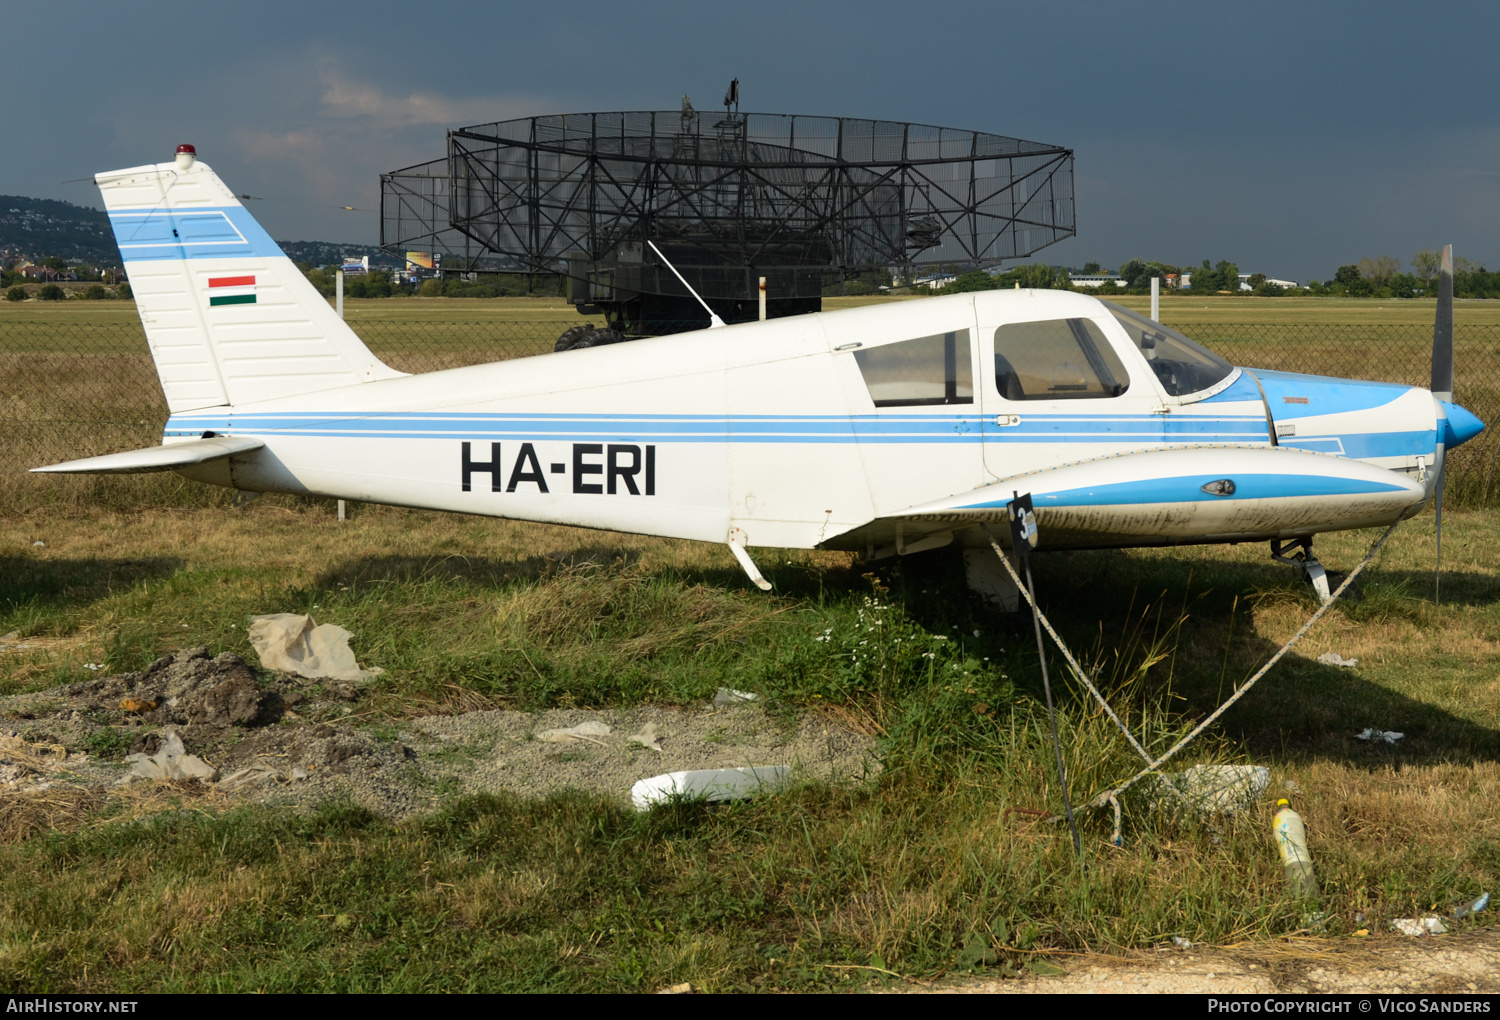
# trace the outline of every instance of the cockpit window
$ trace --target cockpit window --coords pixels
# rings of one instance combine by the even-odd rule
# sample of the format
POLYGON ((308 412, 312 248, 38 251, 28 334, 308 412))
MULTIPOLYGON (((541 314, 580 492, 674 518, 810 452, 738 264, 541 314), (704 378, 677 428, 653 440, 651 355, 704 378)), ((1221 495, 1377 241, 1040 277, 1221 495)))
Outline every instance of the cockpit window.
POLYGON ((855 351, 855 359, 876 407, 957 404, 973 403, 972 366, 969 330, 959 330, 855 351))
POLYGON ((1112 302, 1104 301, 1142 353, 1169 395, 1183 396, 1209 389, 1229 376, 1235 370, 1231 364, 1182 335, 1138 313, 1112 302))
POLYGON ((995 378, 999 395, 1014 401, 1104 398, 1120 395, 1128 389, 1130 381, 1125 368, 1097 325, 1086 317, 1015 323, 998 327, 995 336, 995 378))

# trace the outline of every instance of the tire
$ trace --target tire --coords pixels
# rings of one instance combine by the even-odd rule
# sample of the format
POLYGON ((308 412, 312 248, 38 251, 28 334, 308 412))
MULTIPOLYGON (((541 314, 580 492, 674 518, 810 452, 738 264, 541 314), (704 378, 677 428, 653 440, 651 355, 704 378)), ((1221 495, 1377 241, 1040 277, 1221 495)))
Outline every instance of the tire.
POLYGON ((592 323, 573 327, 563 332, 558 338, 554 346, 554 352, 560 352, 594 345, 590 340, 590 334, 597 332, 592 323))
MULTIPOLYGON (((628 338, 615 329, 599 329, 589 326, 586 331, 577 337, 569 347, 564 349, 575 350, 607 345, 622 342, 628 338)), ((561 337, 559 343, 563 342, 561 337)))
POLYGON ((624 334, 617 330, 606 328, 592 332, 588 346, 600 346, 624 342, 627 338, 624 334))

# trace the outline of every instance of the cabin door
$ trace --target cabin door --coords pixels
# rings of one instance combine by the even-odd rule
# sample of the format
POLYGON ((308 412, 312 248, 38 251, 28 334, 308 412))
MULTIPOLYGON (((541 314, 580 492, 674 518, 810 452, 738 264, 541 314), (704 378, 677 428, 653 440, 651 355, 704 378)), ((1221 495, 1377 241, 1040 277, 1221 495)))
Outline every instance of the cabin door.
MULTIPOLYGON (((1018 321, 979 323, 980 377, 975 384, 984 408, 984 458, 987 471, 998 481, 1089 459, 1162 445, 1165 409, 1154 380, 1141 377, 1140 359, 1117 324, 1102 312, 1098 318, 1083 316, 1018 321)), ((1017 477, 1017 491, 1027 492, 1028 484, 1017 477)))

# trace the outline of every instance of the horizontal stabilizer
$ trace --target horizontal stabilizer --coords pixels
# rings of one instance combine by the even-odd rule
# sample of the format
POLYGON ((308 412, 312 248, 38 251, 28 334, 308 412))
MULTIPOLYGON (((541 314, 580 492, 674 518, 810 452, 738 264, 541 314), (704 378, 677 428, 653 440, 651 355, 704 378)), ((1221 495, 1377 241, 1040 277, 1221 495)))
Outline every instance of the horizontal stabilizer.
POLYGON ((218 437, 207 439, 201 439, 83 459, 32 469, 32 473, 103 473, 110 474, 155 472, 206 462, 258 449, 265 445, 262 440, 248 438, 218 437))

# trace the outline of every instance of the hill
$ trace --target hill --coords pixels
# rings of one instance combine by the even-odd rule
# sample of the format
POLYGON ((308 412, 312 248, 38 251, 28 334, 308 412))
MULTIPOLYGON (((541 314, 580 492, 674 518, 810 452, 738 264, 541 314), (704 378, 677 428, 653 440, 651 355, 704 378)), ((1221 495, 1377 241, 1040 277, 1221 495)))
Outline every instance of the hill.
MULTIPOLYGON (((121 261, 107 215, 100 210, 63 201, 0 194, 0 256, 23 257, 36 261, 52 256, 94 265, 119 267, 121 261)), ((401 260, 382 252, 377 246, 313 241, 278 240, 278 244, 294 262, 308 262, 321 266, 337 263, 347 256, 370 256, 372 265, 399 268, 401 260)))
POLYGON ((107 216, 100 210, 63 201, 0 195, 0 254, 24 256, 36 260, 52 256, 108 265, 118 265, 120 261, 107 216))
POLYGON ((368 255, 372 267, 378 266, 390 269, 402 268, 403 260, 383 251, 377 246, 354 244, 345 244, 317 241, 299 241, 277 240, 278 244, 293 262, 308 263, 321 267, 340 263, 345 258, 358 258, 368 255))

